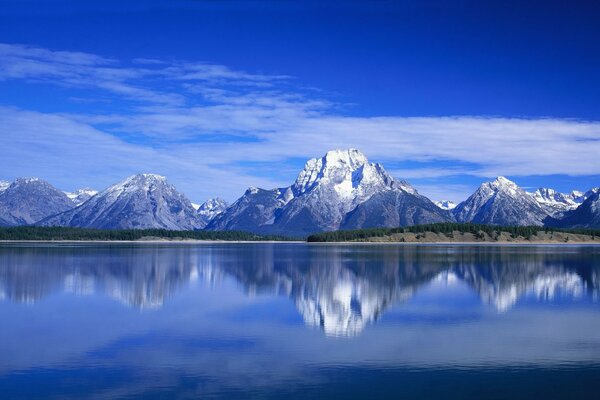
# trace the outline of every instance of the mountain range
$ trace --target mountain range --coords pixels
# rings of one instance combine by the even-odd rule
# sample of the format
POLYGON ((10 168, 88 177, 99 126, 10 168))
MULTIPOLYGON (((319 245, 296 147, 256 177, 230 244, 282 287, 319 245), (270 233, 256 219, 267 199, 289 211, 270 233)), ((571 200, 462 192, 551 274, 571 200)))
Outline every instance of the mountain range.
POLYGON ((533 192, 527 192, 515 183, 503 177, 482 184, 471 196, 457 205, 449 201, 434 202, 422 195, 406 181, 392 177, 381 164, 369 162, 365 155, 356 149, 330 151, 322 157, 309 160, 290 186, 271 189, 251 187, 237 200, 230 205, 222 199, 214 198, 200 205, 194 204, 161 176, 153 174, 140 174, 132 176, 99 192, 88 187, 72 192, 63 192, 39 178, 20 178, 12 182, 0 181, 0 226, 35 225, 115 229, 157 228, 175 230, 242 230, 265 234, 280 234, 292 236, 305 236, 312 233, 330 230, 404 226, 440 222, 467 222, 501 225, 546 225, 555 227, 600 228, 600 188, 591 189, 586 192, 561 193, 549 188, 541 188, 533 192))

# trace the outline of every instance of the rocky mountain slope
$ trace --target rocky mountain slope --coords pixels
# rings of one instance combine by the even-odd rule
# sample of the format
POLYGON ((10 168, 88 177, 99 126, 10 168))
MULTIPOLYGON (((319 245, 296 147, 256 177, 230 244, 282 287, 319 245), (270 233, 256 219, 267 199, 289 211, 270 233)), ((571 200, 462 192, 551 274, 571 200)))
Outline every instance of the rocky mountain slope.
POLYGON ((333 230, 348 226, 364 227, 369 226, 397 226, 398 220, 410 224, 447 221, 453 219, 450 215, 437 207, 428 199, 418 194, 415 189, 403 181, 397 180, 390 176, 380 164, 369 163, 364 154, 355 149, 330 151, 323 157, 309 160, 291 187, 268 190, 251 188, 225 211, 208 224, 207 229, 243 229, 261 233, 275 233, 293 235, 304 235, 315 232, 333 230), (373 201, 364 206, 373 197, 373 201))
POLYGON ((568 211, 559 219, 549 218, 544 221, 547 225, 568 228, 583 228, 600 229, 600 188, 595 189, 590 191, 591 195, 578 207, 574 210, 568 211))
POLYGON ((218 215, 227 209, 229 205, 226 201, 220 198, 211 198, 197 208, 197 212, 205 223, 207 224, 218 215))
POLYGON ((186 197, 180 193, 161 176, 153 174, 139 174, 130 177, 121 182, 114 185, 94 196, 80 206, 68 211, 42 220, 37 224, 44 226, 65 226, 110 229, 127 229, 158 228, 176 230, 202 229, 205 225, 186 197))
POLYGON ((545 188, 539 188, 534 192, 528 193, 550 216, 558 217, 567 211, 577 208, 587 197, 585 193, 577 191, 573 191, 570 193, 560 193, 553 189, 545 188))
POLYGON ((47 182, 37 178, 20 178, 13 181, 10 185, 0 192, 0 224, 6 226, 26 225, 31 224, 51 215, 63 212, 72 208, 74 203, 61 191, 52 186, 47 182))
POLYGON ((504 225, 542 225, 544 219, 548 217, 548 213, 540 206, 536 200, 513 182, 503 177, 498 177, 493 181, 484 183, 466 200, 460 203, 452 212, 458 222, 470 222, 483 224, 504 225))

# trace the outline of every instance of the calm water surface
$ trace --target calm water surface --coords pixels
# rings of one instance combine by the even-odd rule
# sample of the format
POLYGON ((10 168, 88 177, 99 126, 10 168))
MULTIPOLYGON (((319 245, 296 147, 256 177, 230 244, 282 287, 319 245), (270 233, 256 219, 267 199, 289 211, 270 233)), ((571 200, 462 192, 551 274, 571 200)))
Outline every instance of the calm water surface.
POLYGON ((447 246, 262 244, 0 244, 0 395, 1 399, 64 398, 343 398, 444 399, 598 398, 600 391, 600 247, 568 246, 447 246))

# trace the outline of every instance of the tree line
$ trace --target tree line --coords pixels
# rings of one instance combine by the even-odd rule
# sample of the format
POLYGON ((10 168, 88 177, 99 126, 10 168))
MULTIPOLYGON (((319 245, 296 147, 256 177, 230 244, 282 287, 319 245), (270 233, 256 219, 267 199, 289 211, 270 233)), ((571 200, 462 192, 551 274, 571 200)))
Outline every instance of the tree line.
POLYGON ((291 240, 283 236, 271 235, 259 235, 242 231, 205 231, 199 230, 181 231, 177 231, 162 229, 136 229, 114 230, 80 228, 62 227, 48 227, 20 226, 18 227, 4 227, 0 228, 0 240, 97 240, 102 241, 121 240, 125 241, 134 240, 139 240, 143 238, 155 238, 176 240, 181 239, 210 240, 237 241, 258 241, 281 240, 291 240))
POLYGON ((353 230, 342 230, 315 234, 308 236, 307 242, 339 242, 361 240, 374 237, 383 237, 401 233, 410 233, 423 234, 429 232, 451 236, 454 232, 465 233, 471 233, 481 238, 486 234, 493 237, 499 235, 503 232, 509 233, 513 238, 522 237, 528 239, 540 232, 550 233, 553 232, 559 232, 589 235, 593 237, 600 237, 600 230, 596 229, 560 229, 547 227, 533 226, 501 226, 466 223, 434 223, 404 227, 390 228, 372 228, 353 230))

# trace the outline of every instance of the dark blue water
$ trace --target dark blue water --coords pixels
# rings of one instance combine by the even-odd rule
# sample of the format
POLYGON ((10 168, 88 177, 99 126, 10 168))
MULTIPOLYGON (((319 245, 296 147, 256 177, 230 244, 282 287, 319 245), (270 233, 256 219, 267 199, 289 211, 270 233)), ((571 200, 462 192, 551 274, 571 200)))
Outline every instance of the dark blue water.
POLYGON ((261 244, 97 244, 7 245, 0 245, 0 399, 71 398, 83 399, 124 398, 327 398, 454 399, 598 398, 600 394, 600 247, 445 246, 261 244))

